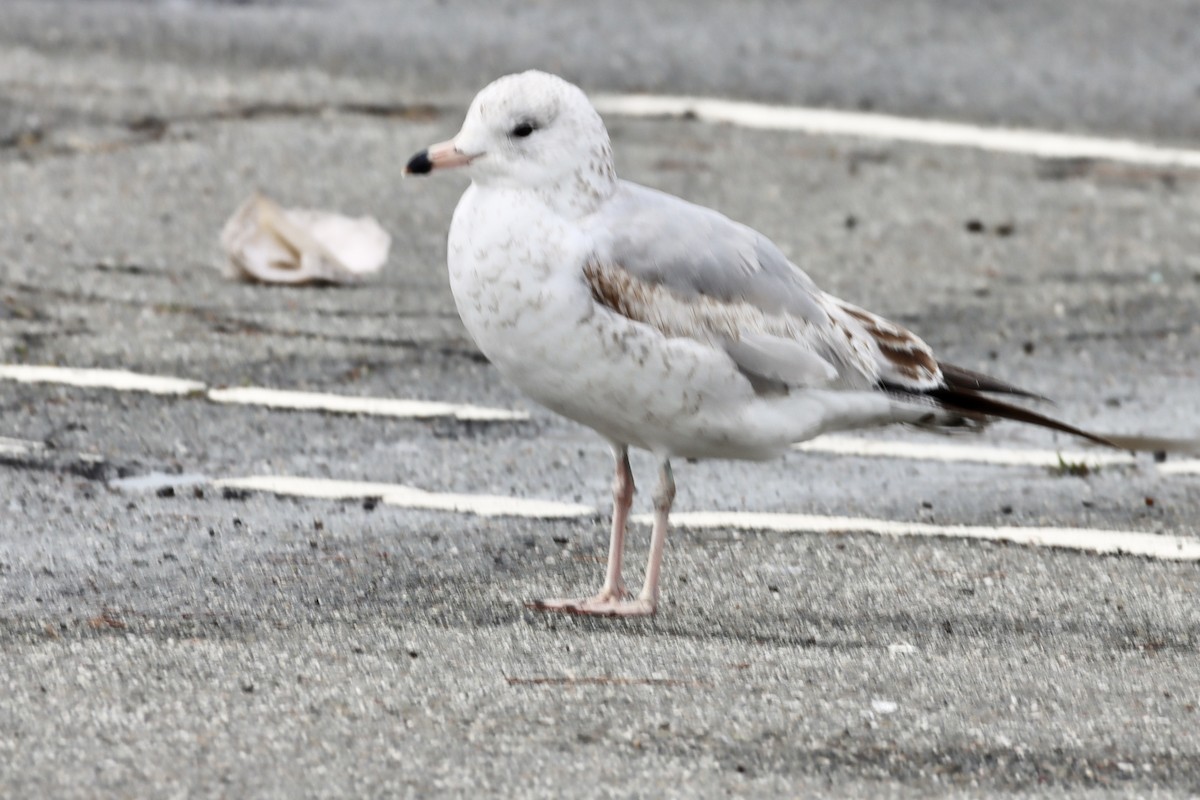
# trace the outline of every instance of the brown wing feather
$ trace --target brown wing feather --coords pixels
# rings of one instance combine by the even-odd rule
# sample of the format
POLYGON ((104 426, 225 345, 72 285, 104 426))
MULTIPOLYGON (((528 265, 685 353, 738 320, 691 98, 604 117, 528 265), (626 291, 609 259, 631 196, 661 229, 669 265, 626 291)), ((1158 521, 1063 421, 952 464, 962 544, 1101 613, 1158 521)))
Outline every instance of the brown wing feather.
MULTIPOLYGON (((907 390, 918 391, 936 386, 941 380, 938 363, 931 349, 924 341, 907 329, 880 316, 842 300, 830 297, 835 309, 854 321, 855 326, 863 332, 873 344, 879 358, 879 365, 883 381, 908 383, 907 390)), ((835 315, 834 324, 839 324, 835 315)))

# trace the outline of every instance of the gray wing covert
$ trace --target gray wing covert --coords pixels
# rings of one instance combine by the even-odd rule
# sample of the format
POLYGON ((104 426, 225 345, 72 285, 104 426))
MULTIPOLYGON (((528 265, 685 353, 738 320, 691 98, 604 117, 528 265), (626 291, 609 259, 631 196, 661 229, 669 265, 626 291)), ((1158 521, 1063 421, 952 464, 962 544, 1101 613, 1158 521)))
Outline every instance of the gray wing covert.
POLYGON ((586 275, 598 300, 628 317, 654 325, 669 336, 689 336, 720 345, 758 389, 779 390, 791 386, 838 386, 864 388, 874 385, 878 373, 868 340, 839 323, 842 311, 764 235, 717 212, 636 184, 622 182, 616 196, 606 204, 595 220, 599 249, 586 275))
POLYGON ((615 197, 605 207, 603 213, 611 234, 612 259, 643 280, 659 283, 684 296, 700 294, 726 301, 745 300, 772 314, 786 312, 813 324, 827 322, 828 316, 818 299, 822 292, 806 274, 792 264, 774 244, 762 234, 715 211, 650 188, 622 181, 615 197))

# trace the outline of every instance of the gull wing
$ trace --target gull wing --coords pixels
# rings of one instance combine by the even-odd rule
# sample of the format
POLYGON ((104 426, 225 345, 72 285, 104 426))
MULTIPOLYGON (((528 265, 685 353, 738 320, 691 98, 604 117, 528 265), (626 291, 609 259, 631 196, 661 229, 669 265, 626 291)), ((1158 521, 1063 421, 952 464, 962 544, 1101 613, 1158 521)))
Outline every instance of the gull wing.
POLYGON ((648 188, 622 181, 615 196, 590 218, 598 248, 583 270, 595 302, 632 320, 653 326, 668 337, 686 337, 723 349, 760 393, 787 392, 791 386, 884 391, 908 408, 929 409, 915 424, 932 427, 981 426, 1000 417, 1076 435, 1110 448, 1200 454, 1200 440, 1096 434, 988 395, 998 394, 1036 399, 1041 397, 984 374, 938 361, 929 346, 912 332, 873 313, 824 293, 765 236, 712 210, 648 188))
POLYGON ((617 194, 592 218, 599 248, 584 272, 597 302, 631 319, 654 326, 669 337, 687 336, 722 348, 744 373, 773 390, 790 386, 829 386, 851 389, 871 389, 886 383, 915 391, 938 387, 942 381, 938 363, 927 345, 906 329, 824 293, 765 236, 712 210, 636 184, 621 181, 617 194))

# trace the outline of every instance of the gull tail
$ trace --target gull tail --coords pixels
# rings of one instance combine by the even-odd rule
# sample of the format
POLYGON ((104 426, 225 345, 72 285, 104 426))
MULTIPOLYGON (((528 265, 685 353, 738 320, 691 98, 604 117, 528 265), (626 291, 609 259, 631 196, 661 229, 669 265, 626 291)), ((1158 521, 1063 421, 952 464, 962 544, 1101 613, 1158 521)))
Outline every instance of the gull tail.
MULTIPOLYGON (((1163 437, 1094 433, 1006 401, 987 396, 987 394, 1001 394, 1045 401, 1044 397, 1021 389, 983 374, 952 365, 939 363, 944 381, 943 386, 919 392, 886 384, 885 389, 904 395, 932 400, 940 409, 954 415, 944 424, 982 426, 996 419, 1007 419, 1070 434, 1099 445, 1127 451, 1200 455, 1200 439, 1182 439, 1163 437)), ((940 419, 934 425, 942 424, 940 419)))

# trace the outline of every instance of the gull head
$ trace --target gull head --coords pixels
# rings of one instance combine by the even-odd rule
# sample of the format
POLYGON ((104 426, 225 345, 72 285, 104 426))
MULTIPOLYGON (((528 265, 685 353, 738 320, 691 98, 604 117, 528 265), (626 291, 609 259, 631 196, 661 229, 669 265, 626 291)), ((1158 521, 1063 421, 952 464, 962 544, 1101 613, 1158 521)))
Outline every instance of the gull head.
POLYGON ((469 108, 461 130, 453 139, 430 146, 413 156, 405 168, 405 174, 422 174, 455 167, 464 168, 476 184, 531 189, 541 192, 576 193, 606 197, 616 184, 608 135, 602 120, 581 89, 557 76, 532 70, 501 77, 480 91, 469 108))

